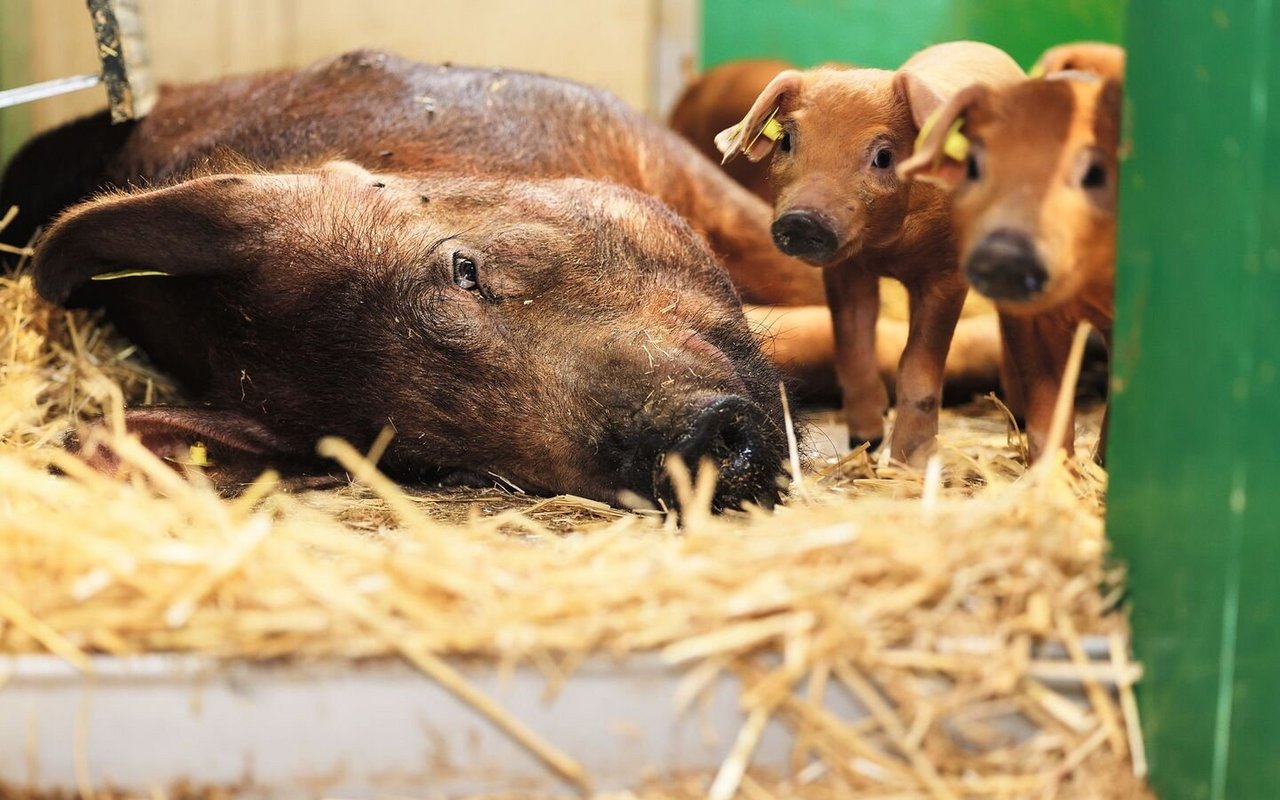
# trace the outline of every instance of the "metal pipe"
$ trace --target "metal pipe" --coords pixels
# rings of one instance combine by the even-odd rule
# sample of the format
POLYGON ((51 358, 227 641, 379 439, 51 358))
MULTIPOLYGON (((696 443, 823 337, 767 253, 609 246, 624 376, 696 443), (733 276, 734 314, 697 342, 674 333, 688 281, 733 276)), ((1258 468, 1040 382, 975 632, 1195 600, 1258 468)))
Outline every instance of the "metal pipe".
POLYGON ((85 74, 70 77, 51 80, 12 89, 0 91, 0 108, 4 108, 94 87, 101 83, 99 74, 85 74))

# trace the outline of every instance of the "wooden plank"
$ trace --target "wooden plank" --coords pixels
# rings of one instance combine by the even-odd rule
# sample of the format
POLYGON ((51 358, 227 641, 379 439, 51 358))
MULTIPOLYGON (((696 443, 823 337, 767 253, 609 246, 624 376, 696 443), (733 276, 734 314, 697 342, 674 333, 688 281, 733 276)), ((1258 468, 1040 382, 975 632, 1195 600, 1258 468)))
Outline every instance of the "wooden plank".
POLYGON ((100 74, 107 93, 113 123, 118 123, 144 116, 156 102, 156 89, 150 69, 145 30, 140 17, 136 0, 88 0, 88 7, 96 41, 96 49, 101 65, 100 74))
POLYGON ((652 74, 651 95, 648 105, 650 111, 665 119, 691 77, 696 71, 700 56, 701 25, 698 5, 690 0, 652 0, 656 17, 652 33, 652 74))
MULTIPOLYGON (((33 80, 30 75, 31 31, 31 0, 6 0, 0 3, 0 88, 9 88, 28 84, 33 80)), ((28 105, 0 110, 0 164, 4 164, 28 136, 31 130, 33 111, 28 105)), ((8 209, 0 209, 1 216, 8 209)))
POLYGON ((652 0, 559 0, 553 3, 512 3, 505 0, 439 0, 428 5, 412 0, 383 0, 377 3, 353 3, 348 0, 312 0, 298 5, 298 61, 304 63, 355 47, 375 45, 420 60, 522 68, 564 76, 611 89, 636 108, 649 109, 652 0))
MULTIPOLYGON (((146 31, 152 71, 158 81, 187 82, 307 63, 359 47, 378 47, 421 60, 502 66, 546 72, 609 88, 635 107, 654 112, 660 96, 655 91, 654 31, 660 4, 672 7, 670 19, 693 16, 692 0, 558 0, 554 3, 510 3, 505 0, 441 0, 428 4, 412 0, 380 0, 376 3, 324 0, 137 0, 146 31)), ((30 8, 29 34, 23 41, 40 43, 24 55, 6 45, 0 60, 26 66, 25 82, 96 71, 95 44, 84 0, 3 0, 0 4, 7 14, 30 8)), ((30 128, 40 130, 103 107, 103 94, 92 91, 42 102, 31 108, 32 125, 21 125, 20 140, 30 128)))
POLYGON ((143 0, 143 18, 148 29, 153 68, 166 81, 196 81, 275 68, 291 63, 293 36, 291 14, 295 4, 289 0, 187 0, 179 2, 160 0, 143 0))

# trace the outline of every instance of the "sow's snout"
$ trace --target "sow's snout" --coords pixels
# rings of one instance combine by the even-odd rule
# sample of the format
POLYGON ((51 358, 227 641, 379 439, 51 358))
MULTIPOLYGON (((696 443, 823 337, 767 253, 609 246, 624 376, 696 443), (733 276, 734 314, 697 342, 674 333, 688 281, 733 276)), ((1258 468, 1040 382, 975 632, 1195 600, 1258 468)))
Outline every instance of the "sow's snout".
POLYGON ((694 473, 704 461, 710 461, 717 469, 717 482, 712 504, 714 510, 738 508, 748 501, 770 509, 779 499, 786 435, 760 406, 742 395, 722 395, 696 403, 670 418, 670 424, 659 427, 668 435, 652 435, 643 447, 632 482, 640 493, 661 501, 671 507, 679 506, 666 463, 667 457, 678 456, 694 473))

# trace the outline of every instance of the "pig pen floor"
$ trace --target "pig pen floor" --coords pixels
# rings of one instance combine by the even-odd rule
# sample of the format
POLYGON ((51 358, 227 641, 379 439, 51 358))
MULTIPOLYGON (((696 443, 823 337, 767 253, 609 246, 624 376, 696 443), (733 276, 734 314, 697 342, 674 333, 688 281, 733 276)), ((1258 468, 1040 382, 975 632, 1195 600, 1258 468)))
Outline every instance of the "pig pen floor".
POLYGON ((1123 612, 1123 573, 1109 561, 1102 524, 1106 475, 1087 459, 1101 411, 1083 413, 1078 458, 1025 468, 997 406, 987 399, 943 412, 939 469, 924 475, 839 451, 843 435, 828 412, 811 412, 805 480, 776 511, 710 515, 708 487, 690 486, 685 516, 635 513, 572 497, 536 498, 505 491, 425 491, 396 487, 352 448, 330 442, 330 451, 355 479, 334 491, 289 493, 267 473, 237 498, 222 498, 198 479, 186 481, 125 438, 112 443, 133 472, 129 480, 110 480, 89 470, 57 446, 63 433, 79 421, 118 413, 124 404, 173 400, 173 391, 138 358, 135 349, 87 314, 53 309, 37 298, 28 277, 0 277, 0 654, 50 653, 86 669, 93 654, 191 653, 236 660, 402 658, 464 700, 575 783, 574 761, 482 697, 445 659, 462 657, 538 667, 554 687, 591 655, 653 654, 687 676, 687 704, 718 674, 737 675, 749 720, 719 772, 719 791, 753 785, 750 755, 763 720, 777 719, 803 741, 804 771, 769 787, 774 796, 1022 797, 1131 797, 1143 768, 1123 612), (866 722, 844 723, 821 710, 826 685, 845 686, 873 712, 866 722), (992 735, 991 717, 1011 714, 1027 720, 1034 733, 1015 739, 992 735), (1103 662, 1085 656, 1084 638, 1105 643, 1103 662), (1061 680, 1085 689, 1079 704, 1061 694, 1061 680), (1045 666, 1048 651, 1071 656, 1045 666))
MULTIPOLYGON (((797 408, 796 418, 806 485, 828 499, 873 496, 906 501, 921 498, 924 476, 914 471, 887 463, 886 452, 849 454, 847 430, 837 409, 819 406, 797 408)), ((597 502, 574 497, 545 498, 526 495, 511 488, 497 485, 491 489, 405 490, 433 518, 456 525, 513 511, 525 514, 557 532, 566 533, 604 523, 629 513, 597 502)), ((981 464, 997 471, 1006 479, 1013 479, 1025 471, 1024 458, 1007 413, 990 397, 976 397, 968 403, 944 408, 940 416, 940 439, 943 462, 954 465, 962 463, 981 464)), ((1077 452, 1083 462, 1095 448, 1105 405, 1095 402, 1077 410, 1076 435, 1077 452)), ((307 493, 307 503, 335 511, 359 499, 346 491, 307 493)), ((976 471, 969 476, 977 482, 958 481, 945 486, 946 493, 969 494, 984 482, 976 471)), ((1082 468, 1094 479, 1103 480, 1102 470, 1089 466, 1082 468)), ((349 524, 360 525, 358 518, 349 518, 349 524)), ((1100 503, 1095 510, 1100 517, 1104 510, 1100 503)))

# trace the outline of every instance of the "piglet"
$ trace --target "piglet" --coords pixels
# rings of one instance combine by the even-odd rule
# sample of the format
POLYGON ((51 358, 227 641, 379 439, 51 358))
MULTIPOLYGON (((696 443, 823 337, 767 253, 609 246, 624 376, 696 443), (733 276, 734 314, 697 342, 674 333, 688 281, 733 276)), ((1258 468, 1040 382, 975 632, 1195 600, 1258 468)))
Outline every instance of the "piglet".
POLYGON ((1091 73, 1103 78, 1123 81, 1125 64, 1125 52, 1123 48, 1112 44, 1097 42, 1075 42, 1052 47, 1043 54, 1032 69, 1030 75, 1035 78, 1063 71, 1079 71, 1091 73))
POLYGON ((727 163, 740 154, 756 162, 773 152, 770 176, 776 195, 772 236, 779 250, 825 268, 823 275, 835 331, 837 369, 852 446, 864 440, 876 446, 883 436, 887 391, 876 368, 876 321, 879 305, 878 276, 893 277, 908 289, 911 325, 897 374, 897 413, 891 452, 894 459, 920 465, 935 448, 945 360, 967 290, 958 269, 945 190, 900 180, 894 167, 909 156, 924 120, 958 91, 972 84, 1005 85, 1025 78, 1017 64, 1000 49, 977 42, 953 42, 924 49, 896 70, 824 67, 806 71, 787 70, 774 77, 739 124, 720 133, 716 142, 727 163))
MULTIPOLYGON (((1119 81, 1075 70, 999 88, 973 86, 955 95, 932 121, 914 156, 898 167, 903 180, 920 179, 954 192, 952 216, 965 276, 974 289, 997 302, 1006 347, 1025 398, 1029 452, 1034 459, 1052 445, 1047 438, 1073 331, 1081 320, 1088 320, 1110 342, 1113 316, 1114 253, 1121 88, 1119 81)), ((1071 451, 1074 426, 1068 425, 1064 445, 1071 451)), ((1098 460, 1105 448, 1105 424, 1098 460)))

